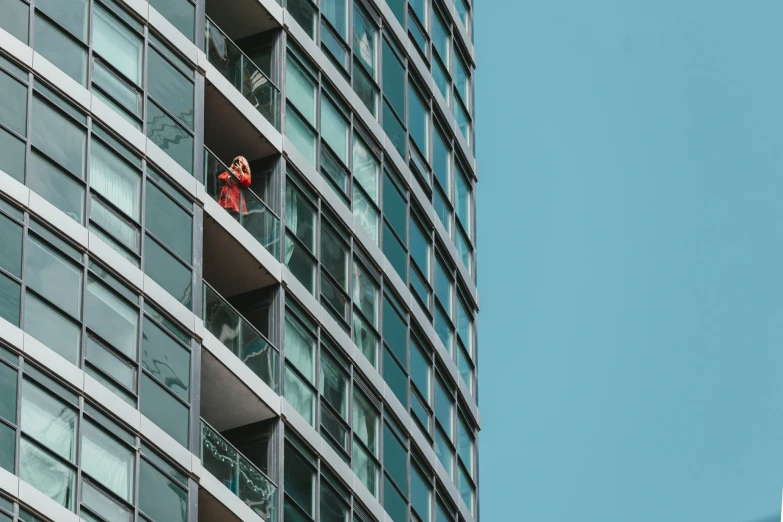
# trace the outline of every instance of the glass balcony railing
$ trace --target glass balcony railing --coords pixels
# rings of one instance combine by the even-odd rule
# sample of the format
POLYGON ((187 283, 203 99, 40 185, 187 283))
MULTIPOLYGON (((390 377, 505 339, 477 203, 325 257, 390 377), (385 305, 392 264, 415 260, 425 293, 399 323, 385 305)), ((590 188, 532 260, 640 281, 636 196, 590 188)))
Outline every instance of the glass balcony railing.
POLYGON ((278 352, 276 348, 232 306, 208 284, 203 282, 203 318, 205 327, 247 366, 277 393, 278 391, 278 352))
POLYGON ((267 522, 276 522, 277 487, 267 476, 237 450, 215 430, 202 419, 201 424, 201 458, 203 467, 222 483, 263 519, 267 522))
POLYGON ((205 31, 206 41, 205 48, 208 61, 241 92, 241 94, 279 131, 280 129, 280 94, 278 89, 264 72, 249 58, 242 51, 212 20, 207 17, 205 31))
POLYGON ((205 146, 205 176, 204 183, 207 193, 220 204, 263 246, 277 259, 279 250, 280 224, 280 219, 250 188, 242 186, 234 173, 205 146))

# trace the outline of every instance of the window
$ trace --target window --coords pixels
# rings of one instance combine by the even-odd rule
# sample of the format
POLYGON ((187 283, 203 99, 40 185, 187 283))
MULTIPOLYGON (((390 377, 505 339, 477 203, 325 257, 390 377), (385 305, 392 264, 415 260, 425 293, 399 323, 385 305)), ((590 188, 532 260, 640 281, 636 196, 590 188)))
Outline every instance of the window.
POLYGON ((353 75, 353 88, 359 97, 374 117, 378 116, 378 88, 375 83, 378 76, 377 51, 378 43, 378 35, 379 31, 377 25, 357 3, 354 3, 354 12, 353 52, 355 57, 353 75))
POLYGON ((405 70, 403 65, 397 57, 388 40, 383 39, 383 86, 384 96, 388 99, 391 106, 399 115, 405 115, 405 70))
POLYGON ((32 106, 32 144, 63 168, 80 179, 84 179, 86 148, 86 132, 39 97, 35 95, 32 106))
MULTIPOLYGON (((86 85, 87 52, 82 45, 39 14, 37 12, 33 26, 34 32, 34 49, 81 85, 86 85)), ((58 2, 50 1, 51 5, 62 5, 65 11, 71 2, 58 2)), ((58 20, 69 19, 67 15, 61 18, 57 17, 53 18, 58 20)))
POLYGON ((353 194, 353 207, 354 215, 373 241, 377 244, 378 234, 378 212, 375 206, 378 202, 378 187, 380 166, 378 162, 361 139, 354 135, 353 144, 353 175, 355 183, 353 194))
MULTIPOLYGON (((286 439, 285 450, 285 458, 284 481, 287 505, 291 502, 310 517, 315 517, 315 502, 316 480, 315 471, 311 463, 316 459, 303 447, 301 453, 297 446, 302 446, 299 444, 295 445, 286 439)), ((286 508, 285 521, 289 520, 289 508, 286 508)))
POLYGON ((192 260, 192 216, 178 205, 154 184, 148 183, 146 197, 146 228, 159 240, 180 257, 190 264, 192 260))
POLYGON ((456 185, 456 206, 457 216, 465 231, 470 235, 472 228, 471 216, 472 200, 471 185, 461 168, 458 168, 458 174, 455 179, 456 185))
POLYGON ((430 509, 432 494, 431 484, 417 465, 411 465, 411 505, 421 521, 429 522, 430 518, 430 509))
POLYGON ((284 340, 284 352, 286 360, 285 375, 285 398, 300 414, 309 424, 314 425, 315 417, 315 391, 311 385, 315 378, 315 361, 316 337, 301 321, 294 318, 294 309, 286 308, 284 340))
POLYGON ((133 502, 134 472, 134 452, 117 441, 92 422, 86 420, 82 427, 82 450, 81 463, 82 471, 88 474, 121 498, 128 502, 133 502))
POLYGON ((149 4, 160 13, 176 28, 190 40, 194 41, 195 19, 195 6, 188 0, 151 0, 149 4))
POLYGON ((321 103, 321 134, 323 138, 337 156, 344 164, 348 164, 348 145, 349 127, 348 123, 342 114, 328 98, 323 97, 321 103))
POLYGON ((138 507, 148 517, 155 522, 185 522, 187 518, 187 502, 188 498, 187 491, 178 485, 146 460, 142 459, 140 464, 139 479, 139 494, 138 507))
POLYGON ((66 312, 77 319, 81 317, 81 286, 82 276, 81 269, 60 255, 44 243, 32 235, 28 240, 28 246, 26 260, 26 277, 28 286, 66 312))
POLYGON ((4 125, 12 131, 22 136, 26 136, 27 132, 27 89, 26 85, 20 82, 8 74, 0 70, 0 92, 3 92, 3 96, 5 101, 0 107, 0 123, 4 125))
POLYGON ((297 188, 294 181, 289 177, 286 186, 286 240, 285 263, 288 268, 311 293, 315 293, 315 259, 314 259, 317 210, 307 199, 305 195, 297 188))
POLYGON ((88 0, 36 0, 35 7, 43 12, 79 40, 86 43, 87 29, 87 22, 88 0))
MULTIPOLYGON (((121 24, 114 16, 97 4, 95 5, 93 19, 93 49, 127 79, 137 85, 141 83, 142 54, 143 50, 141 38, 121 24)), ((156 52, 151 52, 149 58, 160 60, 156 52)))
POLYGON ((293 51, 289 49, 286 61, 286 95, 288 102, 297 110, 287 112, 286 129, 286 135, 311 163, 315 166, 315 133, 314 129, 316 124, 316 83, 300 64, 293 56, 293 51))
POLYGON ((0 12, 3 12, 3 17, 0 21, 0 26, 10 34, 24 43, 28 44, 29 13, 30 9, 29 5, 20 0, 0 0, 0 12))
POLYGON ((85 322, 90 329, 126 356, 134 360, 136 359, 137 343, 138 310, 131 306, 91 275, 88 279, 85 297, 85 322))
POLYGON ((353 415, 353 425, 355 441, 361 441, 362 444, 354 443, 353 448, 353 454, 352 467, 357 476, 374 496, 378 497, 378 466, 371 455, 377 455, 378 435, 378 412, 370 405, 369 401, 361 392, 354 388, 353 415))
POLYGON ((310 0, 287 0, 286 7, 288 11, 305 32, 311 39, 315 40, 316 36, 316 27, 318 16, 317 9, 310 0))

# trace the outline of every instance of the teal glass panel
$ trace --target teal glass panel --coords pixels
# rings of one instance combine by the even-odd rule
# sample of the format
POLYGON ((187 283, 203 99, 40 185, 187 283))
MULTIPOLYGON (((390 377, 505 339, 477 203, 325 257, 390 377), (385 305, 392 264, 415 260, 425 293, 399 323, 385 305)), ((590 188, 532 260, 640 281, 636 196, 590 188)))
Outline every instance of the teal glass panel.
POLYGON ((70 176, 43 157, 33 152, 31 156, 31 160, 28 175, 27 185, 33 190, 77 222, 82 224, 84 191, 83 186, 70 176))
POLYGON ((31 235, 28 239, 26 262, 26 273, 27 285, 55 305, 75 318, 81 318, 81 292, 82 272, 80 268, 64 258, 48 246, 31 235))
POLYGON ((388 476, 389 475, 384 475, 384 497, 383 506, 385 511, 393 522, 406 522, 407 518, 407 503, 400 493, 393 485, 388 476))
POLYGON ((440 428, 436 428, 434 446, 434 450, 438 459, 442 464, 450 477, 453 477, 453 456, 451 447, 446 436, 440 428))
POLYGON ((193 137, 183 128, 165 113, 154 103, 147 103, 147 135, 153 142, 170 156, 190 174, 193 170, 193 137))
POLYGON ((32 111, 32 144, 44 152, 50 158, 66 170, 80 179, 84 179, 86 150, 86 133, 84 129, 65 117, 37 96, 33 98, 32 111))
POLYGON ((70 407, 50 393, 42 388, 25 379, 22 390, 21 427, 24 434, 35 440, 56 454, 70 462, 76 462, 76 428, 78 412, 70 407))
POLYGON ((74 510, 75 484, 75 471, 22 437, 20 451, 19 478, 31 485, 59 504, 70 510, 74 510))
POLYGON ((444 99, 447 105, 449 105, 450 95, 449 97, 451 84, 445 67, 437 56, 434 56, 432 62, 433 62, 432 71, 434 82, 444 99))
POLYGON ((432 36, 433 48, 445 65, 448 66, 448 61, 450 58, 450 33, 448 29, 448 25, 444 22, 439 14, 435 12, 432 25, 432 36))
POLYGON ((145 226, 159 240, 188 263, 192 262, 192 249, 193 223, 192 216, 180 207, 152 183, 148 183, 146 193, 146 219, 145 226))
POLYGON ((315 41, 316 33, 316 26, 318 18, 318 10, 310 0, 287 0, 286 5, 287 10, 309 37, 315 41))
POLYGON ((316 143, 315 133, 302 119, 295 111, 289 110, 286 114, 286 123, 285 132, 286 136, 311 165, 315 166, 316 143))
POLYGON ((339 111, 328 99, 324 97, 321 103, 321 135, 326 142, 338 157, 344 164, 348 164, 348 140, 349 130, 348 123, 344 117, 339 111))
POLYGON ((457 364, 459 372, 461 376, 468 388, 472 394, 473 388, 473 371, 469 356, 461 346, 457 352, 457 364))
POLYGON ((419 516, 419 519, 425 522, 429 522, 430 518, 430 507, 432 495, 430 483, 422 474, 418 467, 412 465, 411 474, 411 506, 419 516))
POLYGON ((90 277, 87 283, 87 289, 85 299, 85 321, 88 327, 115 348, 133 360, 136 360, 137 342, 138 310, 130 305, 96 280, 90 277))
POLYGON ((348 493, 343 492, 339 492, 326 481, 322 479, 320 494, 320 522, 347 522, 350 511, 350 507, 346 504, 346 500, 350 498, 348 493))
POLYGON ((458 454, 462 462, 467 469, 470 475, 472 475, 473 467, 473 439, 461 416, 458 418, 458 454))
POLYGON ((441 306, 436 306, 434 321, 434 326, 436 333, 449 353, 452 353, 452 344, 453 334, 452 327, 447 315, 446 315, 441 306))
POLYGON ((169 461, 163 458, 153 450, 146 443, 142 441, 141 446, 141 454, 144 456, 156 466, 183 486, 188 487, 188 479, 187 475, 169 461))
POLYGON ((452 295, 452 282, 447 270, 444 266, 440 256, 436 256, 435 271, 435 294, 440 303, 446 311, 451 311, 452 295))
MULTIPOLYGON (((194 84, 185 77, 160 54, 155 50, 151 48, 148 58, 148 92, 154 97, 156 101, 178 119, 184 125, 193 130, 194 120, 194 84)), ((178 0, 185 4, 188 0, 178 0)))
POLYGON ((428 104, 423 101, 418 91, 409 82, 408 111, 408 128, 411 136, 419 151, 424 155, 425 159, 429 159, 429 147, 428 143, 430 123, 429 125, 429 117, 428 104))
POLYGON ((85 43, 87 42, 87 22, 88 0, 35 0, 35 7, 40 10, 79 40, 85 43))
POLYGON ((460 168, 455 178, 456 194, 456 210, 457 216, 466 231, 471 232, 471 217, 472 195, 470 185, 461 171, 460 168))
MULTIPOLYGON (((130 365, 112 353, 112 351, 104 347, 91 338, 88 338, 86 348, 86 357, 87 361, 95 366, 119 383, 132 391, 136 389, 136 370, 130 365)), ((122 394, 128 394, 124 390, 122 394)), ((136 358, 134 353, 133 359, 136 358)))
POLYGON ((373 202, 378 203, 378 189, 379 181, 380 163, 370 151, 366 144, 354 134, 352 153, 353 162, 352 171, 355 179, 361 186, 373 202))
POLYGON ((118 442, 89 420, 85 420, 82 425, 81 434, 81 467, 83 471, 121 498, 128 502, 132 502, 133 498, 135 459, 134 451, 126 446, 118 442))
POLYGON ((354 433, 367 447, 374 455, 378 455, 379 421, 379 414, 364 395, 358 388, 354 388, 353 413, 353 423, 354 433))
POLYGON ((403 281, 407 282, 407 254, 405 250, 393 233, 387 222, 384 219, 383 251, 387 258, 403 281))
POLYGON ((447 140, 443 136, 437 126, 433 136, 433 172, 435 177, 444 193, 450 198, 451 190, 451 158, 447 140))
POLYGON ((424 405, 419 395, 415 393, 412 388, 411 393, 411 411, 413 418, 419 422, 423 429, 424 433, 429 433, 431 420, 430 415, 424 405))
POLYGON ((394 229, 404 242, 407 240, 406 228, 407 216, 407 204, 403 195, 392 180, 387 172, 384 176, 383 209, 384 215, 394 229))
POLYGON ((0 363, 0 397, 4 397, 0 404, 0 417, 8 421, 13 424, 17 424, 17 417, 16 413, 17 403, 17 370, 5 364, 0 363))
POLYGON ((469 146, 471 143, 470 120, 467 111, 460 100, 455 99, 453 104, 454 110, 453 112, 459 129, 469 146))
POLYGON ((190 269, 184 265, 159 245, 148 234, 145 238, 144 271, 147 274, 168 292, 190 310, 192 302, 192 275, 190 269))
POLYGON ((164 384, 173 392, 189 403, 190 367, 190 352, 178 342, 173 339, 152 321, 146 319, 143 326, 142 345, 142 367, 164 384))
POLYGON ((358 97, 362 101, 373 117, 377 119, 378 115, 378 89, 362 67, 355 65, 353 73, 353 88, 358 97))
POLYGON ((417 266, 424 275, 426 280, 429 280, 430 266, 430 251, 431 247, 430 234, 424 231, 418 220, 410 219, 410 238, 409 242, 411 255, 417 266))
POLYGON ((300 64, 289 54, 286 61, 286 96, 289 102, 295 106, 304 119, 314 127, 316 123, 315 119, 316 111, 316 83, 300 64))
MULTIPOLYGON (((107 496, 87 482, 83 480, 82 485, 82 505, 98 514, 102 518, 90 518, 96 522, 128 522, 130 518, 130 514, 127 509, 107 496)), ((86 512, 82 511, 81 516, 84 520, 86 512)))
POLYGON ((94 52, 96 52, 129 80, 137 85, 141 85, 141 75, 143 44, 141 38, 134 32, 128 29, 111 14, 97 4, 94 8, 93 21, 93 38, 92 43, 94 52))
POLYGON ((470 481, 467 477, 463 468, 458 466, 458 488, 461 496, 463 500, 472 513, 473 505, 473 487, 470 481))
POLYGON ((314 392, 299 375, 286 365, 285 370, 284 393, 285 398, 310 425, 314 425, 314 411, 315 403, 314 392))
POLYGON ((81 85, 85 86, 87 63, 87 51, 75 41, 41 16, 36 16, 34 26, 34 49, 81 85))
POLYGON ((332 30, 327 25, 325 20, 324 20, 321 27, 321 39, 322 49, 329 51, 325 53, 325 56, 338 66, 344 69, 348 68, 350 57, 344 43, 340 37, 336 36, 332 30))
POLYGON ((425 355, 416 343, 411 338, 410 361, 410 372, 411 378, 417 389, 429 404, 430 390, 430 385, 431 365, 429 357, 425 355))
POLYGON ((375 207, 371 205, 363 192, 358 188, 358 184, 354 184, 353 189, 353 214, 357 221, 366 232, 374 244, 378 244, 378 228, 379 214, 375 207))
POLYGON ((25 161, 26 147, 25 142, 13 135, 5 129, 0 128, 0 169, 7 174, 21 183, 24 183, 26 159, 25 161))
POLYGON ((189 420, 189 411, 187 407, 175 398, 144 372, 141 381, 141 392, 140 397, 142 414, 160 427, 176 441, 187 449, 188 446, 189 420))
POLYGON ((353 455, 351 465, 356 476, 367 488, 373 496, 378 497, 379 493, 379 467, 360 444, 354 442, 353 447, 353 455))
POLYGON ((149 4, 160 13, 176 28, 191 41, 194 41, 195 21, 195 6, 187 0, 151 0, 149 4))
POLYGON ((383 72, 383 91, 385 96, 398 115, 405 116, 405 72, 402 64, 392 49, 389 43, 384 38, 383 45, 383 58, 382 62, 383 72))
POLYGON ((137 254, 140 254, 140 231, 123 217, 107 206, 97 198, 93 196, 91 201, 90 214, 91 221, 99 226, 110 234, 112 241, 137 254))
POLYGON ((10 129, 23 136, 27 134, 26 124, 27 120, 27 86, 17 80, 10 75, 0 70, 0 92, 2 92, 4 101, 0 106, 0 122, 10 129))
POLYGON ((23 330, 73 364, 78 364, 78 356, 81 333, 80 327, 75 323, 60 313, 56 311, 39 299, 28 293, 25 299, 25 317, 23 330))
POLYGON ((405 14, 405 7, 408 1, 404 0, 387 0, 386 4, 391 8, 392 12, 403 27, 405 27, 405 22, 404 18, 405 14))
POLYGON ((311 516, 315 515, 315 502, 316 480, 315 472, 311 465, 298 453, 291 444, 286 444, 284 478, 285 492, 299 507, 311 516))
POLYGON ((391 354, 390 350, 384 350, 383 371, 383 378, 402 405, 407 409, 408 405, 407 393, 408 391, 408 380, 403 370, 391 354))
POLYGON ((406 136, 405 129, 396 116, 387 101, 384 102, 383 123, 383 128, 389 138, 397 151, 405 158, 406 151, 406 136))
POLYGON ((457 228, 456 247, 459 255, 468 271, 472 271, 472 264, 471 262, 472 258, 472 254, 470 246, 468 241, 463 231, 459 228, 457 228))
POLYGON ((367 16, 357 2, 354 6, 353 52, 374 79, 377 74, 377 55, 378 29, 375 23, 367 16))
POLYGON ((442 383, 440 379, 436 379, 435 384, 435 416, 444 430, 449 440, 453 440, 453 398, 442 383))
POLYGON ((407 492, 408 487, 407 472, 408 467, 407 462, 408 457, 406 448, 398 439, 388 424, 384 423, 383 466, 392 479, 402 490, 407 492))
POLYGON ((388 296, 384 299, 383 320, 383 337, 384 341, 392 350, 395 355, 404 365, 407 364, 407 328, 404 319, 398 313, 389 300, 388 296))
MULTIPOLYGON (((12 474, 15 473, 16 437, 16 430, 0 422, 0 468, 4 469, 12 474)), ((8 521, 13 520, 9 518, 8 521)))
POLYGON ((93 82, 104 91, 111 96, 111 99, 99 92, 98 95, 119 114, 134 125, 138 125, 137 121, 128 115, 127 111, 139 117, 140 115, 139 93, 106 68, 99 62, 95 60, 93 70, 93 82))
POLYGON ((0 11, 3 15, 0 19, 0 27, 19 40, 26 44, 29 44, 29 13, 30 9, 29 5, 20 0, 0 0, 0 11))
POLYGON ((155 522, 185 522, 187 518, 187 507, 188 495, 186 490, 180 487, 169 479, 143 458, 140 463, 138 503, 139 509, 147 516, 155 522))
POLYGON ((322 13, 331 24, 337 32, 343 39, 347 39, 348 17, 348 6, 351 4, 344 0, 321 0, 321 9, 322 13))
POLYGON ((23 230, 21 225, 10 219, 0 214, 0 245, 3 245, 0 249, 0 267, 15 276, 21 278, 22 248, 23 230))

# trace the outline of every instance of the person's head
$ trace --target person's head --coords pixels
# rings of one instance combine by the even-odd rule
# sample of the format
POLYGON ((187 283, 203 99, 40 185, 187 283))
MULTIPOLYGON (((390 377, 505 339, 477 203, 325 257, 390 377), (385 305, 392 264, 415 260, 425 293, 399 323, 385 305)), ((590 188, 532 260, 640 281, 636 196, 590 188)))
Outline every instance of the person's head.
POLYGON ((231 165, 232 170, 238 170, 242 172, 247 175, 251 175, 249 164, 245 157, 241 156, 237 156, 233 161, 231 165))

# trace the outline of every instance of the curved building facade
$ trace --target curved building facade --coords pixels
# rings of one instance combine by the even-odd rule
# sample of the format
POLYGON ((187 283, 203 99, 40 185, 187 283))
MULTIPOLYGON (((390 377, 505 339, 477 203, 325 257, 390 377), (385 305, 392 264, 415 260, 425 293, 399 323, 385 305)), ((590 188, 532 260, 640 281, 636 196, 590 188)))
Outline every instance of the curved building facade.
POLYGON ((474 58, 470 0, 36 0, 0 0, 0 507, 0 520, 94 522, 476 522, 479 517, 476 238, 473 86, 474 58))

